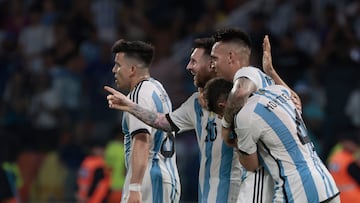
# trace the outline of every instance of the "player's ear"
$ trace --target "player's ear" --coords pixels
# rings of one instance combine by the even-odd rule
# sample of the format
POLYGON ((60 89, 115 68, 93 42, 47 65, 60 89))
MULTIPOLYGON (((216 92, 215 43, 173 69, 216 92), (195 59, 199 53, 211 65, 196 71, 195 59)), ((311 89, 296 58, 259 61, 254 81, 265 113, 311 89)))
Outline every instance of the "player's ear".
POLYGON ((131 75, 130 73, 131 76, 137 75, 136 74, 138 70, 137 71, 138 67, 135 65, 131 65, 130 70, 131 75))

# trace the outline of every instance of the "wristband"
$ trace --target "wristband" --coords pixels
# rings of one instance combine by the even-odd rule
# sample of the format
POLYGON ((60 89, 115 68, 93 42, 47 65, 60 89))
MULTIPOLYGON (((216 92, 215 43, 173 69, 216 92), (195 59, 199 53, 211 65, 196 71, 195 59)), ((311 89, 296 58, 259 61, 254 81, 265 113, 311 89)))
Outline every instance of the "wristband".
POLYGON ((224 116, 221 121, 222 125, 222 127, 226 128, 230 128, 231 126, 231 124, 227 122, 224 118, 224 116))
POLYGON ((141 190, 141 185, 137 183, 133 183, 129 185, 129 191, 133 191, 140 192, 141 190))

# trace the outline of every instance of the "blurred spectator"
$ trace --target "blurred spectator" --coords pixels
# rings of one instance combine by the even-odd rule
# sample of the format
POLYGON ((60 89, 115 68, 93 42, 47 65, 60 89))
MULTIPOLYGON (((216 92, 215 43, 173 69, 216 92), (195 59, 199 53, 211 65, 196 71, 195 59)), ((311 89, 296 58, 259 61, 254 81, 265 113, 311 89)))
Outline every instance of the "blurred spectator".
POLYGON ((7 15, 5 15, 3 21, 4 27, 6 31, 7 32, 15 38, 18 38, 19 34, 20 34, 21 30, 25 28, 27 22, 25 14, 26 12, 26 7, 23 5, 22 0, 15 0, 11 1, 7 1, 3 2, 4 10, 7 15))
POLYGON ((67 25, 65 20, 58 20, 54 26, 54 46, 52 47, 54 51, 54 58, 55 64, 59 65, 63 65, 65 64, 67 56, 76 51, 76 45, 74 41, 70 36, 67 25))
POLYGON ((316 32, 316 30, 312 28, 313 27, 317 26, 311 24, 312 20, 314 20, 309 17, 310 12, 308 8, 301 8, 301 7, 296 9, 296 12, 293 26, 291 26, 294 34, 294 39, 296 46, 310 57, 312 57, 319 51, 320 47, 320 42, 321 44, 319 37, 316 32))
POLYGON ((35 84, 34 91, 33 95, 30 101, 30 104, 28 108, 29 112, 28 111, 31 124, 37 129, 46 130, 53 130, 57 129, 60 119, 60 99, 52 87, 51 79, 47 73, 43 73, 34 77, 35 81, 34 79, 35 84))
POLYGON ((22 56, 19 50, 17 49, 18 43, 17 39, 12 35, 8 33, 5 33, 4 36, 3 41, 0 42, 0 67, 1 65, 0 72, 0 95, 3 95, 5 87, 7 86, 7 83, 10 83, 10 79, 14 72, 19 71, 23 66, 24 61, 22 60, 22 56))
POLYGON ((68 118, 68 122, 72 122, 77 120, 81 118, 82 97, 83 96, 83 71, 85 66, 83 57, 77 52, 73 52, 68 55, 65 59, 65 66, 59 69, 56 75, 54 75, 53 82, 55 94, 59 96, 60 100, 60 104, 63 109, 67 112, 68 118))
POLYGON ((341 135, 340 141, 338 145, 333 153, 329 159, 329 168, 330 172, 333 176, 338 187, 340 192, 340 198, 342 203, 347 203, 360 202, 360 159, 359 155, 360 151, 360 136, 359 131, 352 131, 350 132, 346 132, 341 135))
MULTIPOLYGON (((262 67, 262 60, 263 40, 265 35, 269 35, 271 33, 270 32, 266 26, 266 20, 267 16, 264 13, 260 12, 254 12, 249 16, 251 17, 250 21, 249 32, 249 36, 251 40, 252 49, 251 60, 251 64, 252 64, 257 67, 262 67)), ((271 41, 272 47, 276 47, 276 42, 274 38, 272 42, 271 41)))
POLYGON ((26 113, 30 98, 31 94, 31 86, 29 83, 30 75, 26 71, 22 70, 17 70, 11 77, 5 88, 4 94, 2 99, 3 99, 5 107, 4 111, 3 125, 7 127, 13 127, 17 126, 18 127, 27 125, 26 117, 26 113))
POLYGON ((122 5, 122 4, 121 0, 120 2, 115 0, 92 0, 91 3, 91 10, 94 14, 93 22, 94 22, 96 28, 99 32, 99 39, 102 41, 111 43, 116 40, 116 34, 117 36, 116 30, 117 12, 121 9, 122 5))
POLYGON ((322 131, 326 138, 324 138, 324 153, 327 154, 337 139, 336 136, 345 129, 349 127, 350 123, 349 120, 344 111, 344 106, 345 106, 350 93, 355 86, 358 79, 357 75, 359 75, 358 64, 352 60, 350 53, 351 48, 355 42, 355 39, 352 31, 346 23, 342 26, 334 26, 326 38, 326 43, 323 47, 323 55, 318 58, 325 57, 319 61, 317 61, 317 74, 319 74, 318 79, 321 79, 323 83, 327 101, 325 109, 326 113, 322 131), (331 137, 331 139, 327 138, 331 137))
POLYGON ((321 128, 324 117, 324 111, 322 107, 315 101, 312 94, 311 87, 306 82, 302 81, 296 83, 294 87, 294 91, 298 94, 301 99, 302 103, 302 115, 308 129, 308 132, 311 139, 317 152, 321 158, 325 158, 323 157, 322 148, 322 144, 320 141, 322 135, 321 134, 321 128))
POLYGON ((10 180, 5 170, 1 167, 0 168, 0 189, 1 187, 0 194, 0 202, 3 203, 18 203, 17 198, 13 191, 14 190, 12 186, 14 183, 14 181, 10 180))
POLYGON ((268 24, 267 22, 268 27, 271 32, 276 38, 280 38, 285 35, 285 34, 289 29, 295 18, 294 19, 295 13, 295 3, 291 1, 285 0, 273 0, 274 3, 270 12, 269 13, 268 24))
POLYGON ((107 201, 110 190, 110 179, 109 172, 105 163, 104 156, 105 143, 97 139, 89 138, 88 145, 89 149, 89 153, 84 159, 78 172, 77 181, 77 189, 76 198, 78 203, 98 203, 107 201))
POLYGON ((303 78, 306 71, 311 63, 311 58, 308 57, 305 52, 304 52, 297 47, 294 40, 294 33, 290 31, 283 36, 279 39, 279 46, 273 48, 273 60, 274 66, 279 74, 283 79, 290 87, 294 87, 296 81, 303 78))
POLYGON ((90 31, 89 29, 89 34, 80 45, 79 50, 80 54, 81 53, 85 60, 86 66, 90 66, 90 64, 95 63, 99 61, 101 56, 101 46, 102 44, 100 40, 98 35, 98 31, 95 29, 91 29, 90 31))
POLYGON ((42 3, 42 12, 41 23, 46 26, 53 26, 58 19, 59 17, 59 13, 56 7, 54 0, 43 0, 42 3))
POLYGON ((67 173, 67 169, 61 161, 57 150, 53 150, 46 154, 39 168, 39 171, 31 186, 30 200, 33 202, 60 202, 65 200, 64 188, 66 187, 65 182, 66 177, 67 173))
POLYGON ((83 0, 79 1, 72 1, 72 6, 70 12, 70 13, 67 17, 67 30, 69 31, 69 35, 71 39, 75 42, 76 46, 80 45, 82 41, 88 37, 91 32, 90 31, 94 29, 95 29, 92 17, 93 16, 93 12, 91 10, 91 6, 90 1, 92 0, 83 0))
POLYGON ((114 127, 112 133, 111 131, 112 136, 110 140, 107 144, 105 150, 105 160, 106 164, 110 171, 110 177, 111 185, 110 187, 111 191, 108 199, 108 203, 117 203, 121 202, 122 190, 125 179, 126 171, 125 165, 124 134, 122 133, 121 126, 114 127))
POLYGON ((29 16, 30 20, 30 24, 25 27, 20 33, 19 39, 20 49, 24 55, 27 63, 27 67, 30 71, 34 73, 38 73, 42 71, 41 68, 41 55, 42 51, 51 47, 54 43, 54 37, 52 27, 48 27, 41 24, 41 9, 36 7, 31 8, 29 16))
POLYGON ((14 134, 7 131, 0 131, 0 138, 1 141, 0 146, 0 203, 17 203, 21 201, 20 194, 20 189, 23 185, 23 180, 17 163, 17 159, 21 151, 21 146, 19 138, 14 134))
POLYGON ((347 102, 345 108, 345 112, 347 116, 348 116, 350 120, 352 125, 358 128, 360 128, 360 81, 358 81, 358 83, 354 90, 351 92, 347 100, 347 102))
POLYGON ((79 121, 77 122, 71 123, 71 125, 64 129, 62 133, 63 138, 63 142, 59 149, 60 159, 64 164, 67 171, 66 176, 64 181, 66 186, 64 192, 66 202, 67 201, 72 202, 76 200, 74 195, 76 192, 77 183, 76 182, 79 168, 86 155, 85 149, 85 142, 86 142, 85 138, 87 137, 91 138, 92 134, 93 127, 91 123, 84 121, 79 121))

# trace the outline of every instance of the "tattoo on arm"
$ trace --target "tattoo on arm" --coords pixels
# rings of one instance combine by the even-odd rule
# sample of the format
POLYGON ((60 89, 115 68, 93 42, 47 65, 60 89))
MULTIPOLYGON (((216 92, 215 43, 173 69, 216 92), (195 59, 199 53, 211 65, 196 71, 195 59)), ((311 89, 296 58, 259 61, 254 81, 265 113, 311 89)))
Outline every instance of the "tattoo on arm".
POLYGON ((166 120, 165 114, 160 113, 151 111, 151 110, 146 109, 138 105, 135 105, 129 109, 129 113, 130 113, 145 123, 155 128, 163 130, 167 132, 169 132, 173 131, 171 126, 167 119, 166 120))
POLYGON ((233 122, 233 118, 236 113, 244 106, 250 94, 256 91, 256 87, 254 83, 250 80, 247 78, 243 77, 238 79, 235 83, 233 88, 230 93, 227 102, 227 104, 224 111, 224 117, 227 122, 233 122))

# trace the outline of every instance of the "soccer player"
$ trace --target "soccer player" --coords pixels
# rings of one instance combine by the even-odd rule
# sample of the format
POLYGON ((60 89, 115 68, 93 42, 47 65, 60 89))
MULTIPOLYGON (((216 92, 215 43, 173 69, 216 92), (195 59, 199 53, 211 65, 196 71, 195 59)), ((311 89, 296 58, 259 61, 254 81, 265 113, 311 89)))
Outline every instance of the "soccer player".
MULTIPOLYGON (((233 148, 226 145, 223 141, 220 135, 221 127, 220 119, 213 113, 203 108, 200 93, 195 93, 174 112, 167 114, 159 114, 147 110, 131 102, 123 95, 119 92, 109 87, 104 88, 111 93, 108 98, 110 108, 118 109, 129 112, 150 125, 167 131, 176 131, 180 132, 188 130, 195 129, 201 154, 199 174, 199 202, 261 202, 263 200, 259 194, 264 187, 262 183, 257 183, 255 188, 249 177, 244 179, 250 174, 244 171, 238 161, 238 155, 233 148), (251 188, 248 190, 238 188, 247 186, 251 188), (246 179, 246 184, 241 182, 246 179), (249 179, 251 183, 247 183, 249 179)), ((213 78, 215 75, 214 69, 210 67, 211 61, 210 54, 213 43, 213 38, 204 38, 195 40, 190 60, 187 68, 194 76, 194 84, 201 90, 209 79, 213 78)), ((263 180, 264 173, 256 173, 256 180, 259 181, 263 180)), ((255 175, 251 177, 255 179, 255 175)), ((268 49, 263 51, 270 51, 268 49)))
MULTIPOLYGON (((221 123, 215 114, 208 111, 202 107, 201 97, 198 92, 194 93, 188 100, 172 113, 156 113, 143 108, 138 105, 131 108, 134 103, 125 104, 125 108, 117 108, 117 105, 121 105, 122 100, 117 101, 116 95, 121 97, 120 93, 108 87, 104 87, 115 96, 108 95, 110 107, 130 112, 152 126, 170 132, 174 131, 179 132, 195 129, 200 150, 199 191, 198 202, 236 202, 239 194, 243 168, 241 168, 237 155, 233 148, 228 147, 223 142, 220 136, 217 138, 217 134, 221 129, 221 123)), ((194 40, 193 49, 187 68, 194 76, 194 84, 201 90, 209 79, 215 77, 215 73, 210 65, 211 61, 210 54, 213 43, 213 38, 202 38, 194 40)))
MULTIPOLYGON (((240 155, 240 163, 249 171, 257 171, 262 164, 270 174, 274 181, 274 191, 273 202, 340 202, 338 189, 333 178, 317 154, 311 141, 307 134, 306 128, 299 112, 291 99, 291 93, 288 88, 278 85, 274 85, 258 90, 253 82, 247 78, 243 78, 243 88, 250 89, 251 95, 234 118, 234 128, 237 138, 237 148, 240 155)), ((216 78, 208 82, 204 91, 204 95, 208 105, 209 110, 213 111, 220 115, 223 115, 228 95, 232 88, 232 83, 220 78, 216 78)))
MULTIPOLYGON (((211 54, 212 60, 212 68, 215 69, 217 76, 225 79, 234 83, 233 88, 228 100, 222 121, 223 126, 222 135, 228 145, 234 145, 234 140, 229 138, 233 115, 239 110, 239 106, 243 105, 251 92, 247 89, 243 87, 243 78, 249 78, 254 82, 257 88, 262 88, 272 84, 268 77, 255 68, 253 67, 245 71, 241 68, 250 66, 251 44, 249 36, 241 30, 236 28, 228 28, 224 29, 220 29, 213 34, 213 38, 215 39, 215 43, 212 48, 211 54), (252 74, 252 76, 247 76, 248 74, 252 74)), ((268 36, 265 36, 263 46, 264 51, 263 56, 263 66, 265 73, 269 75, 274 80, 275 84, 283 85, 288 87, 285 82, 281 79, 274 69, 272 65, 270 46, 268 36)), ((297 94, 292 91, 292 97, 298 108, 301 109, 301 102, 297 94)))
MULTIPOLYGON (((142 122, 127 112, 124 112, 122 125, 125 136, 124 140, 125 148, 125 163, 127 168, 127 172, 123 189, 123 193, 122 202, 127 203, 127 202, 162 203, 179 202, 180 196, 180 182, 176 162, 174 147, 174 135, 161 130, 155 129, 142 122)), ((172 104, 166 92, 160 82, 150 77, 149 70, 153 59, 154 51, 153 46, 141 41, 132 41, 118 40, 113 46, 112 50, 115 54, 115 64, 112 70, 115 76, 118 88, 129 91, 128 98, 135 103, 149 110, 161 113, 168 113, 172 111, 172 104)))

